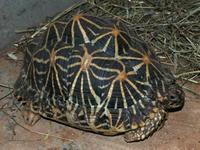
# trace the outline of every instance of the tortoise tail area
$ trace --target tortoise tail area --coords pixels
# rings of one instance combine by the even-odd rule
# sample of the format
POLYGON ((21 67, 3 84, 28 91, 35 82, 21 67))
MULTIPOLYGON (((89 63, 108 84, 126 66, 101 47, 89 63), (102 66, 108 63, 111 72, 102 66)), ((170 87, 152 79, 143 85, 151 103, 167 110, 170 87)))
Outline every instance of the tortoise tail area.
POLYGON ((29 101, 30 101, 35 98, 37 94, 36 90, 32 89, 28 84, 26 78, 26 76, 24 70, 22 70, 19 76, 14 85, 14 90, 13 94, 16 99, 25 103, 29 101))

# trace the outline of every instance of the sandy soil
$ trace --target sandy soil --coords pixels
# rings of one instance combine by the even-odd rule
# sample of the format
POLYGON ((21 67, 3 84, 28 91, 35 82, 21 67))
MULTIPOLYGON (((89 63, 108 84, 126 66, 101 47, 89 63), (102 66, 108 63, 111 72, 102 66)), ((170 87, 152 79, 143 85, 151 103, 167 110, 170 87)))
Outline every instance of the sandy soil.
MULTIPOLYGON (((86 132, 68 127, 48 120, 42 119, 34 126, 32 127, 25 124, 16 106, 12 105, 15 101, 12 95, 0 100, 0 150, 200 150, 200 97, 190 92, 186 91, 186 102, 182 111, 171 113, 163 128, 157 132, 151 137, 144 141, 135 143, 125 143, 122 136, 108 137, 86 132)), ((22 61, 20 61, 21 55, 17 52, 18 61, 11 60, 6 54, 0 55, 0 98, 8 94, 12 90, 1 85, 12 87, 18 75, 22 61)), ((198 93, 200 90, 200 85, 188 84, 184 86, 198 93)))

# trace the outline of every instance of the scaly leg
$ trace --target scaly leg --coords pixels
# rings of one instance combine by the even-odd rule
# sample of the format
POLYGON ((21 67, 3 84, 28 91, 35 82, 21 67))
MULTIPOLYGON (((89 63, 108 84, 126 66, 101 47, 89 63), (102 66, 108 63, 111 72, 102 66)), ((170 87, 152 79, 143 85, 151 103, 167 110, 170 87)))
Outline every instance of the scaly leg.
POLYGON ((130 131, 126 133, 125 132, 124 138, 126 142, 131 142, 143 140, 147 138, 151 135, 157 130, 161 128, 164 124, 164 122, 166 119, 166 113, 165 111, 161 109, 160 111, 159 109, 157 113, 154 113, 154 115, 150 117, 145 121, 143 125, 142 125, 136 129, 130 131))

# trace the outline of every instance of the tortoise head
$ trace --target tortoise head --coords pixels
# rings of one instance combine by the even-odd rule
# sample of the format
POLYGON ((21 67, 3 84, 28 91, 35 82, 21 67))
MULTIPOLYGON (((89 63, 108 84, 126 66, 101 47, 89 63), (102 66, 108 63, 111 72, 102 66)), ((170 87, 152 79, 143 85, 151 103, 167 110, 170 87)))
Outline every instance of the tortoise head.
POLYGON ((184 105, 185 99, 185 95, 181 87, 176 83, 171 83, 173 84, 168 85, 168 88, 166 98, 167 98, 164 102, 164 106, 167 111, 174 111, 182 109, 182 108, 184 105))
POLYGON ((163 105, 165 110, 168 111, 176 111, 181 110, 184 105, 185 99, 185 95, 184 91, 183 91, 181 86, 178 85, 178 83, 176 83, 176 80, 172 73, 168 70, 165 70, 164 73, 164 78, 165 90, 166 92, 164 97, 165 97, 162 102, 163 105))

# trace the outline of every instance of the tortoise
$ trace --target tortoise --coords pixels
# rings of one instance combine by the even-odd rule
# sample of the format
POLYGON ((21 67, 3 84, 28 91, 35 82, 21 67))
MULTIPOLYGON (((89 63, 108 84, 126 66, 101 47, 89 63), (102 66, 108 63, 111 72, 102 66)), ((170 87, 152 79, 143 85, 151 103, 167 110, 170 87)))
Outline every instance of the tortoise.
POLYGON ((21 72, 14 86, 14 95, 23 105, 23 116, 26 123, 33 125, 42 117, 84 130, 106 135, 111 135, 124 134, 124 138, 126 142, 130 142, 143 140, 149 137, 157 130, 164 125, 168 112, 172 111, 179 110, 183 107, 185 98, 183 90, 176 82, 175 78, 169 69, 162 64, 159 59, 146 43, 138 39, 133 37, 129 34, 127 26, 115 19, 99 17, 81 13, 77 13, 68 20, 56 20, 49 25, 46 31, 42 32, 29 43, 24 46, 25 51, 24 62, 21 72))

